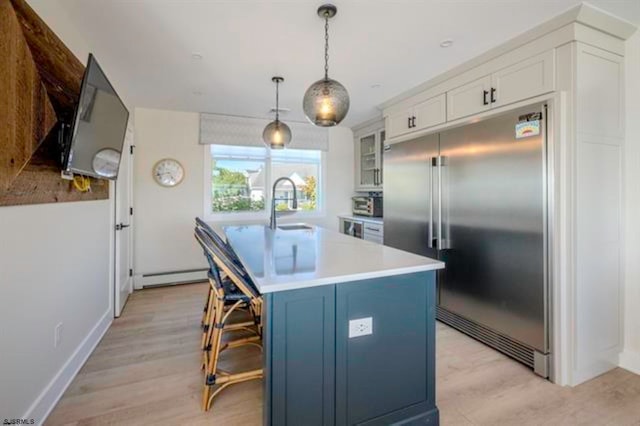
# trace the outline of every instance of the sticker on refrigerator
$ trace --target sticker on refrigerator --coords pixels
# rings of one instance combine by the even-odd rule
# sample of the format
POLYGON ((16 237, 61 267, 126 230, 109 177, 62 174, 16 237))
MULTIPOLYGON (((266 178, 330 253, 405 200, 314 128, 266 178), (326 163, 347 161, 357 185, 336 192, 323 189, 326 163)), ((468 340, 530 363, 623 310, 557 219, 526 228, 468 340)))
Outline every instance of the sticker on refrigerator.
POLYGON ((540 133, 540 120, 531 120, 533 121, 528 121, 517 123, 515 127, 515 135, 516 139, 519 139, 539 135, 540 133))

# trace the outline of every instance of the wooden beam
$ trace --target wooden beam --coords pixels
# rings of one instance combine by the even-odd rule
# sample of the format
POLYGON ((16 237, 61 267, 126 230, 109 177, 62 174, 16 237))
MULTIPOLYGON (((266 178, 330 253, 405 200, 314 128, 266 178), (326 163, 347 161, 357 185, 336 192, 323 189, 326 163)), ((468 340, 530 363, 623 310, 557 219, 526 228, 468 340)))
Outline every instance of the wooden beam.
POLYGON ((53 128, 57 121, 55 112, 46 92, 38 71, 32 59, 30 50, 24 38, 16 15, 9 2, 0 1, 0 76, 0 153, 0 190, 7 190, 18 175, 28 163, 32 155, 37 149, 44 138, 53 128))
POLYGON ((91 179, 92 192, 78 192, 70 181, 61 179, 59 153, 55 129, 58 119, 70 120, 76 105, 84 72, 84 66, 23 0, 0 0, 0 87, 0 206, 90 200, 109 199, 109 181, 91 179))
POLYGON ((46 24, 24 0, 10 0, 22 29, 24 37, 31 51, 32 56, 54 107, 60 119, 70 119, 73 113, 79 96, 81 83, 85 67, 46 24))
POLYGON ((57 160, 58 150, 55 130, 41 145, 10 187, 4 191, 0 190, 0 206, 21 205, 50 203, 97 200, 109 199, 109 181, 91 178, 91 191, 82 193, 74 189, 72 181, 61 179, 60 174, 60 167, 57 160))

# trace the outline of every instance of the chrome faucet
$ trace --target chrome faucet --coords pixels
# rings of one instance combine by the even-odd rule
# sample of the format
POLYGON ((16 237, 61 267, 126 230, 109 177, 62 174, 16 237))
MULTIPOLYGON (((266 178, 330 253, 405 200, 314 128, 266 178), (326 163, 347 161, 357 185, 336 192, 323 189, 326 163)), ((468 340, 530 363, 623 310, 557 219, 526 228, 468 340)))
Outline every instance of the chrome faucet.
POLYGON ((276 207, 275 201, 276 202, 275 194, 278 183, 284 180, 288 180, 291 184, 293 189, 293 199, 292 208, 297 209, 298 207, 296 189, 295 184, 291 178, 285 177, 280 177, 274 182, 272 190, 271 209, 270 228, 274 230, 277 228, 276 219, 276 210, 275 205, 276 207))

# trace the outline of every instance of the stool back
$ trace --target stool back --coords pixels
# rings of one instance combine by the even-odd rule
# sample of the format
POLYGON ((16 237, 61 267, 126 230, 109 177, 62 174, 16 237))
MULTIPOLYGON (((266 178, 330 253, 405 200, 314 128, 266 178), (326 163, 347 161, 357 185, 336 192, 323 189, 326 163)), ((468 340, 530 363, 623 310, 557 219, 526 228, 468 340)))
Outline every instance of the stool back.
POLYGON ((216 244, 214 240, 208 232, 203 228, 196 227, 196 238, 204 243, 203 246, 208 253, 213 259, 216 266, 227 274, 241 292, 253 300, 261 299, 261 296, 255 285, 250 279, 243 268, 233 261, 225 250, 216 244))

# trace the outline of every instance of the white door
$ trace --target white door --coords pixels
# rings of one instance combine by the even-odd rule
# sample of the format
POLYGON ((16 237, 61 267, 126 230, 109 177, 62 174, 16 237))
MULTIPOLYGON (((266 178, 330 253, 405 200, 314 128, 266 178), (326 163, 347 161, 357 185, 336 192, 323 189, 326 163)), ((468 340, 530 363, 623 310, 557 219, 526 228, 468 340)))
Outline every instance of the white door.
POLYGON ((491 76, 484 77, 447 92, 447 120, 454 120, 459 118, 476 114, 491 109, 491 103, 490 99, 491 91, 491 76))
POLYGON ((128 127, 126 133, 118 177, 116 182, 115 223, 115 260, 114 311, 115 317, 119 317, 133 288, 132 235, 132 213, 132 195, 133 129, 128 127))

